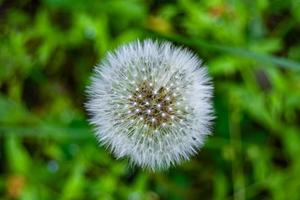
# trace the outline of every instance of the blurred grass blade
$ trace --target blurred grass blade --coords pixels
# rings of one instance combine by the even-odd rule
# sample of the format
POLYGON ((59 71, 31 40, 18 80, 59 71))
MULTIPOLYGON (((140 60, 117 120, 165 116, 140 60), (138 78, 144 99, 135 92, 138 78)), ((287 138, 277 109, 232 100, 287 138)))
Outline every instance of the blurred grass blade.
POLYGON ((54 126, 46 125, 42 125, 44 126, 28 127, 9 127, 11 126, 4 127, 0 127, 0 136, 3 135, 12 134, 23 137, 23 136, 32 137, 45 137, 57 139, 67 139, 65 138, 83 140, 87 139, 91 139, 93 138, 93 134, 91 134, 91 129, 87 128, 58 127, 54 126))
POLYGON ((300 63, 295 61, 280 57, 278 57, 266 54, 262 54, 247 50, 247 49, 236 47, 232 47, 216 44, 211 43, 197 38, 191 38, 191 39, 177 35, 167 35, 154 32, 150 32, 150 36, 154 36, 156 37, 158 36, 165 39, 170 40, 184 44, 188 46, 194 47, 199 50, 204 48, 208 50, 216 51, 220 51, 226 53, 235 55, 251 59, 265 63, 270 63, 282 68, 285 68, 293 70, 300 71, 300 63))

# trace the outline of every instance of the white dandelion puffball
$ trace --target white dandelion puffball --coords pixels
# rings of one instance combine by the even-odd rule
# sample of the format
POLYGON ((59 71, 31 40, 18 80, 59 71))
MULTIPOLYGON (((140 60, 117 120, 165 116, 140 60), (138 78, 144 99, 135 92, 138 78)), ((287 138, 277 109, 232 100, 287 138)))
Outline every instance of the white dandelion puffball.
POLYGON ((100 143, 106 147, 118 158, 127 157, 131 163, 154 171, 170 167, 190 158, 203 145, 205 137, 210 133, 210 128, 213 112, 211 99, 213 89, 205 67, 201 66, 201 62, 198 57, 186 49, 176 47, 167 41, 162 43, 146 40, 142 42, 136 41, 120 47, 116 50, 109 53, 103 61, 95 67, 91 85, 87 88, 88 98, 86 105, 87 110, 91 116, 90 123, 95 126, 96 135, 100 143))

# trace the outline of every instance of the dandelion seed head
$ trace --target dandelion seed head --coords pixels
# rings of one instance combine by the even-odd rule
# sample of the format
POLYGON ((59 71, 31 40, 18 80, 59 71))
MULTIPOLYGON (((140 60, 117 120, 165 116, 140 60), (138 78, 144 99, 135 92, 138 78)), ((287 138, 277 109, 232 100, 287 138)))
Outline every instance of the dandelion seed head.
POLYGON ((95 67, 91 85, 87 88, 88 98, 86 105, 87 110, 91 115, 90 121, 95 127, 97 137, 102 145, 106 146, 117 158, 126 157, 134 164, 154 171, 167 168, 189 159, 203 145, 205 138, 210 132, 210 125, 213 118, 211 101, 212 91, 212 86, 205 67, 201 66, 201 62, 197 56, 185 49, 176 47, 167 42, 160 43, 148 40, 142 42, 138 41, 122 46, 113 52, 109 53, 103 61, 95 67))

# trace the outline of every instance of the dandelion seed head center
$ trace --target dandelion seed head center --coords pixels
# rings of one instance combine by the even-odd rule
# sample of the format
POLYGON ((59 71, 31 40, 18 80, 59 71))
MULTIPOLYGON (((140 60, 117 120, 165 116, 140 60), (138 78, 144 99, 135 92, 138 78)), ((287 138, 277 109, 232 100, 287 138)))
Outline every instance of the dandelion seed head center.
POLYGON ((178 114, 177 102, 179 102, 178 96, 173 96, 172 93, 173 93, 172 88, 164 87, 163 86, 155 90, 153 84, 145 81, 137 85, 138 90, 133 90, 131 94, 128 99, 129 100, 128 104, 132 106, 128 108, 130 112, 135 114, 129 116, 133 119, 141 121, 150 127, 156 129, 161 126, 164 127, 168 124, 172 124, 176 119, 180 120, 183 116, 178 114), (140 112, 135 112, 138 110, 140 112))

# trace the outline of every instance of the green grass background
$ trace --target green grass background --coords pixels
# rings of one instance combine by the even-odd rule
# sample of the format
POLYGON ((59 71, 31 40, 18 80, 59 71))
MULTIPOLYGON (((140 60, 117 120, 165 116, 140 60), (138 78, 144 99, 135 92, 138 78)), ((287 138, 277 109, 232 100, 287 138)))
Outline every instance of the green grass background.
POLYGON ((259 199, 300 200, 300 0, 294 0, 160 0, 72 0, 0 0, 0 199, 41 200, 101 199, 157 200, 232 199, 236 200, 259 199), (85 88, 89 83, 92 67, 104 57, 107 51, 127 42, 148 37, 160 40, 170 40, 176 44, 188 47, 202 58, 212 77, 215 88, 214 103, 216 118, 212 136, 210 136, 201 151, 188 162, 164 172, 152 173, 128 166, 126 160, 116 160, 103 147, 99 147, 87 122, 87 115, 83 107, 85 100, 85 88))

